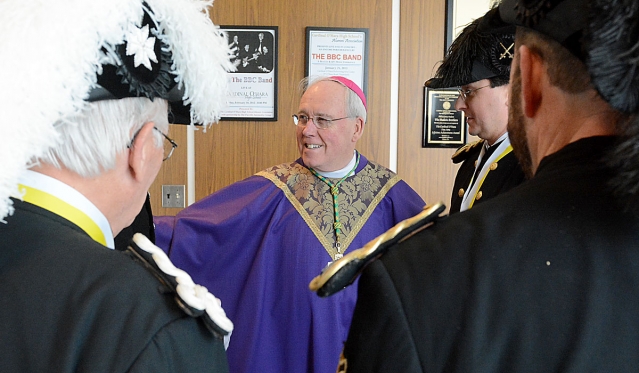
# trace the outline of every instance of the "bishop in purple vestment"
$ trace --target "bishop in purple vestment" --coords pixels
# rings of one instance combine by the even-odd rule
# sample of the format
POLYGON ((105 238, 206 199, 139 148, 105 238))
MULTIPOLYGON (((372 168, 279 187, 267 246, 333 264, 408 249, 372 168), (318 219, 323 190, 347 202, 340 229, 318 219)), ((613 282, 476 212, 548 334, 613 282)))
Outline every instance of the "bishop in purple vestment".
POLYGON ((350 80, 339 76, 309 81, 305 79, 298 113, 294 117, 301 156, 297 161, 271 167, 204 198, 181 212, 174 218, 156 217, 157 244, 166 249, 175 264, 189 272, 195 281, 205 286, 219 298, 235 326, 227 352, 231 372, 334 372, 349 328, 356 299, 356 285, 328 298, 320 298, 308 288, 309 282, 329 263, 349 251, 357 249, 403 220, 418 214, 426 203, 393 172, 367 159, 354 149, 366 122, 366 102, 363 92, 350 80))

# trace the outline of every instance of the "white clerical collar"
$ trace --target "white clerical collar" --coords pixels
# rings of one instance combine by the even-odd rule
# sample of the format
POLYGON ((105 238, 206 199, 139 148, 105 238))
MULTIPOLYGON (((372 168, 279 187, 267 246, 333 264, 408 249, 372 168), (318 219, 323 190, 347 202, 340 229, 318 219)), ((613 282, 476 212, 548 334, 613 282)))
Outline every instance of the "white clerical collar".
POLYGON ((353 171, 353 175, 355 172, 354 168, 356 161, 356 157, 357 153, 358 152, 354 151, 353 156, 350 162, 343 168, 339 170, 328 172, 324 172, 317 170, 315 170, 317 173, 326 178, 340 179, 346 176, 349 172, 353 171))
MULTIPOLYGON (((54 178, 28 169, 19 179, 23 192, 30 188, 37 191, 43 192, 52 196, 78 210, 80 214, 83 213, 92 221, 88 223, 95 229, 83 227, 80 223, 74 222, 95 240, 100 243, 111 249, 115 249, 113 234, 109 223, 104 215, 92 202, 79 192, 70 186, 54 178)), ((66 217, 36 202, 35 204, 61 216, 66 217)), ((18 199, 29 199, 22 196, 13 196, 18 199)))

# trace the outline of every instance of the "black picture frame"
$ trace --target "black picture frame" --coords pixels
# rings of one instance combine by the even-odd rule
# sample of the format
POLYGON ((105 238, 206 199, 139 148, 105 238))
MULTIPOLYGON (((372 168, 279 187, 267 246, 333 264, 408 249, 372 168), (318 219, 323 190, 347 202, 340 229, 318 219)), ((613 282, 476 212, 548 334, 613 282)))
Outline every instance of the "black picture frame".
POLYGON ((223 25, 219 28, 226 33, 232 54, 231 58, 236 66, 236 71, 228 73, 229 87, 228 103, 227 108, 222 111, 220 120, 227 121, 277 121, 278 93, 277 87, 278 79, 278 26, 255 26, 223 25))
POLYGON ((445 55, 456 36, 464 27, 474 20, 484 15, 492 7, 496 5, 496 0, 493 0, 487 3, 476 1, 478 0, 443 0, 445 3, 445 26, 444 55, 445 55))
POLYGON ((424 101, 422 147, 425 148, 457 148, 465 144, 467 140, 467 126, 464 113, 455 109, 455 103, 459 95, 458 89, 454 88, 435 89, 424 87, 424 101))
POLYGON ((368 70, 369 28, 341 28, 308 26, 306 30, 306 45, 305 76, 343 76, 357 83, 366 95, 367 92, 368 70))
POLYGON ((445 32, 444 55, 446 55, 449 48, 452 43, 454 34, 455 34, 454 29, 455 25, 454 24, 454 8, 456 0, 445 0, 445 32))

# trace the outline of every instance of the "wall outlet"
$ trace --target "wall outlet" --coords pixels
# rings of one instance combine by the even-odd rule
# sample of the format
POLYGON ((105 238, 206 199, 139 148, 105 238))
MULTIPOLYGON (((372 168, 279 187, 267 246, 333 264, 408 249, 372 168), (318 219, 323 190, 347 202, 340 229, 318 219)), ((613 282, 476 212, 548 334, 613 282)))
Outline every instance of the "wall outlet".
POLYGON ((162 185, 162 207, 167 208, 185 208, 185 185, 162 185))

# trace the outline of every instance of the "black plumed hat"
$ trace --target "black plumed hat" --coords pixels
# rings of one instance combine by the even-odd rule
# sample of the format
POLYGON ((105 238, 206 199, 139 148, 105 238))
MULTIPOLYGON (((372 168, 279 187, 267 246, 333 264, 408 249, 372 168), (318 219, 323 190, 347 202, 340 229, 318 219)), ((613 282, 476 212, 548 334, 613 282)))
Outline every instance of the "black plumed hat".
POLYGON ((0 138, 5 141, 0 150, 3 167, 0 177, 0 221, 13 211, 10 195, 19 196, 17 180, 34 159, 42 155, 60 140, 56 124, 82 112, 91 101, 135 97, 160 98, 169 101, 174 115, 182 115, 186 123, 201 123, 208 126, 218 120, 226 104, 228 80, 227 72, 233 69, 225 35, 211 20, 208 12, 213 0, 52 0, 33 2, 21 0, 0 0, 0 80, 4 84, 0 94, 0 110, 4 118, 0 125, 0 138))
POLYGON ((496 7, 484 16, 472 22, 465 27, 449 48, 446 56, 437 70, 435 77, 426 82, 426 86, 430 88, 444 88, 461 86, 485 79, 497 77, 502 77, 508 80, 510 73, 510 67, 514 53, 514 36, 515 28, 492 23, 492 14, 498 12, 496 7))

